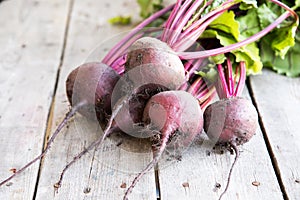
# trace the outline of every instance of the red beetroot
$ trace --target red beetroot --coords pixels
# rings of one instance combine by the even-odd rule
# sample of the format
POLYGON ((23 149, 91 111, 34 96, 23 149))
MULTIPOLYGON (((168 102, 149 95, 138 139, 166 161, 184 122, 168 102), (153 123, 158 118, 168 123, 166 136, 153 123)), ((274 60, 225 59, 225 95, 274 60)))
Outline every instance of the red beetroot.
MULTIPOLYGON (((112 111, 102 136, 91 144, 83 151, 73 158, 73 160, 66 165, 62 172, 59 180, 56 184, 57 188, 60 186, 64 175, 68 168, 80 158, 88 151, 95 147, 98 147, 111 132, 114 129, 121 129, 122 131, 132 135, 135 137, 150 137, 151 135, 139 133, 146 133, 141 131, 141 127, 135 125, 141 123, 141 114, 148 99, 153 95, 161 91, 169 89, 177 89, 185 80, 185 76, 183 64, 179 58, 168 45, 157 39, 148 37, 144 37, 136 41, 129 49, 127 60, 125 67, 125 73, 113 88, 112 95, 112 111), (164 61, 169 60, 168 63, 164 61)), ((93 101, 93 98, 89 98, 89 101, 93 101)), ((106 87, 104 84, 102 87, 106 87)))
POLYGON ((116 84, 120 77, 113 69, 102 63, 93 62, 91 63, 86 63, 78 67, 71 72, 68 77, 66 83, 66 91, 69 102, 73 106, 81 102, 86 101, 85 105, 78 109, 79 113, 90 119, 97 119, 103 122, 106 120, 111 113, 111 96, 114 88, 116 84))
POLYGON ((219 143, 234 143, 238 145, 242 144, 250 140, 255 133, 257 128, 258 120, 258 115, 256 110, 251 101, 241 97, 232 97, 228 98, 222 99, 212 104, 207 107, 204 113, 204 129, 210 139, 219 143))
POLYGON ((216 88, 218 95, 221 99, 207 107, 204 113, 204 129, 209 138, 214 141, 218 145, 227 146, 234 150, 235 154, 236 154, 235 159, 230 169, 226 186, 222 194, 220 195, 219 200, 220 200, 227 191, 229 185, 232 172, 239 156, 239 152, 237 146, 249 141, 256 131, 258 123, 258 115, 255 108, 251 102, 245 98, 239 97, 245 85, 246 73, 246 69, 245 62, 241 62, 237 67, 233 77, 233 72, 232 65, 229 58, 227 58, 227 62, 225 67, 218 63, 218 67, 219 76, 216 83, 216 88), (236 85, 237 76, 239 78, 236 85))
POLYGON ((147 72, 154 76, 153 79, 149 79, 152 81, 157 82, 167 83, 165 84, 160 84, 169 87, 173 85, 170 85, 171 80, 173 80, 174 89, 182 84, 184 80, 185 75, 184 68, 182 62, 175 52, 169 47, 167 43, 161 41, 161 40, 151 37, 143 37, 132 44, 128 51, 127 57, 127 61, 125 65, 125 71, 127 72, 131 70, 136 67, 152 64, 152 66, 164 67, 168 70, 172 71, 178 75, 175 77, 170 74, 164 74, 162 77, 154 73, 164 73, 161 71, 156 71, 154 67, 147 69, 147 71, 143 69, 141 76, 149 75, 147 72), (151 70, 155 70, 153 74, 151 70))
MULTIPOLYGON (((70 73, 66 83, 67 95, 72 107, 70 111, 66 115, 53 134, 47 143, 45 148, 42 153, 24 166, 16 171, 15 173, 6 179, 0 182, 0 187, 6 183, 14 177, 22 172, 34 163, 42 158, 47 153, 56 137, 67 123, 72 116, 78 111, 83 115, 91 119, 97 119, 103 122, 104 120, 111 111, 110 106, 110 100, 113 88, 119 78, 119 76, 113 69, 102 63, 98 63, 87 63, 82 65, 78 67, 70 73)), ((60 185, 61 179, 56 186, 58 187, 60 185)), ((90 149, 85 149, 86 152, 90 149)))
POLYGON ((191 144, 196 135, 202 133, 203 123, 203 115, 199 103, 191 94, 184 91, 165 91, 152 96, 145 107, 143 120, 146 125, 144 131, 151 135, 152 135, 153 146, 153 159, 142 172, 139 173, 127 190, 124 196, 124 200, 126 199, 142 176, 155 166, 159 160, 167 145, 172 145, 172 147, 186 147, 191 144), (176 135, 176 140, 172 140, 176 135))
POLYGON ((165 43, 155 38, 149 37, 142 37, 133 43, 128 50, 127 59, 125 66, 125 73, 117 85, 112 97, 113 101, 113 107, 116 107, 118 99, 124 99, 120 102, 123 104, 115 118, 116 124, 122 131, 135 137, 151 137, 146 134, 141 134, 142 125, 142 117, 145 106, 150 97, 160 92, 168 90, 175 90, 185 82, 185 74, 184 67, 180 59, 170 47, 165 43))

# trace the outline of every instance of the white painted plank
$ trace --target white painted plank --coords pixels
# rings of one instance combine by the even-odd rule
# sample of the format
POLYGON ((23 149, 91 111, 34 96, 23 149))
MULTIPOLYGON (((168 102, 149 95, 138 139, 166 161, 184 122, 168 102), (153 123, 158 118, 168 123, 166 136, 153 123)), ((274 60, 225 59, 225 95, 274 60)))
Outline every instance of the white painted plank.
POLYGON ((257 104, 263 123, 265 129, 273 151, 279 168, 283 183, 289 199, 300 199, 300 156, 299 158, 300 150, 300 119, 299 115, 300 111, 300 78, 289 78, 275 73, 268 70, 264 70, 262 75, 250 78, 255 100, 257 104))
MULTIPOLYGON (((20 168, 41 152, 44 138, 47 120, 55 83, 57 70, 59 66, 64 37, 65 26, 68 10, 68 1, 52 0, 54 1, 40 0, 11 0, 0 3, 0 102, 0 155, 1 159, 0 170, 0 179, 1 181, 11 175, 11 168, 20 168)), ((37 163, 22 174, 0 188, 0 199, 32 199, 37 178, 38 168, 39 164, 37 163)))
MULTIPOLYGON (((68 162, 85 147, 101 135, 96 123, 89 122, 78 114, 70 123, 68 128, 63 130, 52 147, 43 164, 36 199, 122 199, 126 188, 121 188, 123 182, 128 186, 139 171, 144 168, 151 158, 151 154, 149 151, 145 153, 134 153, 132 148, 123 144, 118 148, 112 139, 107 139, 104 145, 96 152, 90 152, 70 168, 66 175, 58 192, 54 194, 53 184, 58 180, 61 171, 66 164, 68 162)), ((68 110, 69 105, 66 99, 65 88, 65 81, 69 72, 76 67, 87 60, 99 60, 104 55, 103 51, 107 50, 109 45, 98 45, 108 38, 132 28, 131 26, 120 27, 112 26, 106 21, 110 18, 119 15, 128 15, 133 14, 134 23, 136 22, 139 10, 135 1, 111 1, 107 0, 101 1, 85 0, 87 1, 75 0, 74 4, 63 65, 60 76, 56 98, 54 113, 54 122, 52 128, 52 132, 68 110), (90 52, 96 48, 99 54, 90 56, 90 52)), ((154 174, 153 171, 141 180, 129 199, 156 199, 154 174)))
MULTIPOLYGON (((182 155, 182 160, 171 164, 166 161, 160 163, 159 180, 162 199, 178 199, 187 200, 202 199, 213 200, 218 199, 226 186, 228 173, 235 156, 227 152, 223 154, 217 154, 212 151, 213 144, 208 139, 204 132, 203 132, 199 139, 182 155), (221 187, 217 189, 216 184, 219 183, 221 187)), ((279 199, 283 199, 277 179, 261 133, 259 128, 256 133, 250 141, 239 148, 241 152, 232 174, 231 181, 227 192, 222 199, 234 200, 235 199, 263 199, 268 200, 279 199), (251 185, 253 181, 257 181, 261 184, 257 186, 251 185)), ((249 98, 246 89, 244 94, 249 98)))

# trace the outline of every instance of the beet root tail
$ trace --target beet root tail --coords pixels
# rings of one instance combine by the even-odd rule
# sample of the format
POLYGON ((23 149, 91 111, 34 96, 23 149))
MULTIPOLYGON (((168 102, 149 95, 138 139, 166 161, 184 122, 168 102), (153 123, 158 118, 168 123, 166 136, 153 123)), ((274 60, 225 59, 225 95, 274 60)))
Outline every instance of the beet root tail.
POLYGON ((232 164, 228 175, 226 187, 225 188, 221 195, 220 194, 219 200, 221 200, 223 196, 227 191, 228 190, 231 178, 233 169, 238 159, 239 155, 239 150, 238 150, 236 145, 232 142, 229 143, 230 147, 231 148, 232 148, 235 153, 235 158, 233 163, 232 164))
MULTIPOLYGON (((162 138, 161 143, 156 152, 154 152, 154 155, 152 161, 137 175, 134 179, 131 184, 126 191, 124 195, 123 200, 128 200, 128 196, 132 191, 140 179, 149 171, 157 164, 160 158, 166 147, 169 137, 170 134, 164 134, 165 136, 166 137, 162 138)), ((157 148, 156 146, 153 148, 157 148)))
POLYGON ((85 104, 85 102, 81 102, 71 108, 71 110, 67 113, 65 117, 59 125, 47 143, 45 148, 44 149, 41 154, 36 157, 31 161, 24 166, 18 170, 14 172, 11 176, 4 180, 0 183, 0 187, 12 179, 16 176, 21 173, 33 164, 39 160, 41 160, 49 150, 52 144, 57 136, 60 132, 65 126, 71 117, 73 117, 80 107, 84 106, 85 104))
POLYGON ((61 173, 59 180, 54 185, 55 190, 59 190, 57 189, 61 186, 64 175, 69 168, 84 155, 89 151, 94 148, 96 148, 97 149, 99 145, 101 145, 106 137, 110 135, 114 129, 115 128, 113 124, 114 119, 120 110, 124 105, 124 102, 122 103, 117 104, 113 110, 112 114, 104 131, 103 132, 103 136, 98 139, 92 143, 86 148, 74 157, 73 160, 68 163, 64 168, 61 173))

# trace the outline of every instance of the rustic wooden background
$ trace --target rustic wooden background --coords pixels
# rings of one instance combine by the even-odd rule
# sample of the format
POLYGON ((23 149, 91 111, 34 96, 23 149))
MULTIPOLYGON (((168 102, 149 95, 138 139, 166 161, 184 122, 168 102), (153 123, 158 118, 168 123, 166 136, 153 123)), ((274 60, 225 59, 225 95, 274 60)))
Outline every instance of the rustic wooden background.
MULTIPOLYGON (((0 156, 0 181, 12 174, 11 168, 19 168, 41 152, 45 143, 69 108, 65 93, 65 80, 70 71, 87 60, 93 60, 98 58, 91 56, 91 52, 107 52, 106 41, 114 35, 130 30, 132 26, 112 26, 106 22, 110 18, 119 15, 132 15, 134 24, 140 20, 138 16, 139 9, 135 1, 111 0, 8 0, 0 3, 0 156)), ((260 126, 252 140, 240 148, 241 156, 234 170, 229 190, 223 199, 262 199, 266 200, 285 199, 300 199, 300 79, 283 77, 265 69, 263 74, 249 78, 244 95, 253 101, 259 112, 260 126)), ((42 162, 38 162, 4 186, 0 188, 0 199, 6 200, 35 199, 121 199, 126 189, 135 176, 151 159, 151 152, 136 153, 132 149, 117 147, 115 141, 109 140, 97 151, 90 152, 67 171, 61 190, 54 192, 53 186, 65 164, 101 134, 97 125, 84 119, 81 115, 76 115, 67 128, 63 130, 42 162)), ((142 179, 130 196, 131 200, 138 199, 153 200, 159 198, 163 200, 188 199, 217 199, 224 188, 230 166, 234 158, 230 153, 218 154, 212 152, 211 146, 204 133, 183 155, 181 161, 163 159, 157 171, 153 170, 142 179)))

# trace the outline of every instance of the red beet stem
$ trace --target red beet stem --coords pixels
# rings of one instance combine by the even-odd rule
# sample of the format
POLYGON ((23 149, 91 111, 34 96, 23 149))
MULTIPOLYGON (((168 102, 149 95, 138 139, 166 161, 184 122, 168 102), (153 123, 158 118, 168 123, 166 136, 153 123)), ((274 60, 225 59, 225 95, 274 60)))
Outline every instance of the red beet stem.
POLYGON ((232 69, 232 65, 230 60, 228 56, 227 59, 227 71, 226 69, 227 75, 228 80, 227 78, 227 80, 228 88, 230 96, 232 96, 234 92, 234 85, 233 78, 232 69))
POLYGON ((217 87, 218 90, 217 91, 219 98, 226 98, 230 97, 230 92, 229 94, 228 86, 225 75, 223 68, 224 67, 220 64, 218 64, 217 67, 219 75, 219 79, 220 79, 217 84, 220 84, 221 89, 217 87))
POLYGON ((144 28, 149 24, 155 20, 171 10, 172 10, 175 5, 176 4, 173 4, 155 13, 148 18, 146 19, 138 25, 129 33, 118 43, 111 49, 102 61, 104 63, 110 66, 113 62, 114 61, 112 58, 113 55, 120 55, 120 51, 119 50, 124 44, 127 41, 140 31, 140 30, 144 28))
POLYGON ((240 70, 240 75, 238 83, 236 89, 234 93, 234 96, 239 96, 242 92, 243 88, 244 89, 246 77, 246 66, 244 61, 242 61, 239 66, 240 70))

